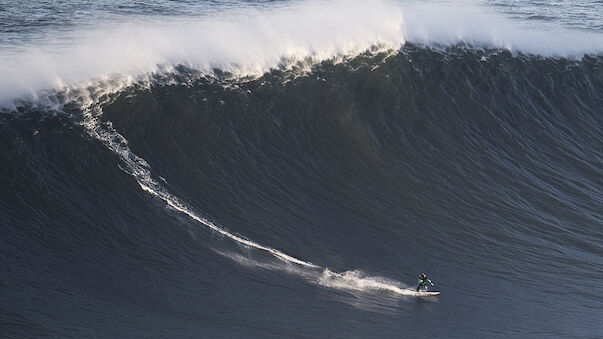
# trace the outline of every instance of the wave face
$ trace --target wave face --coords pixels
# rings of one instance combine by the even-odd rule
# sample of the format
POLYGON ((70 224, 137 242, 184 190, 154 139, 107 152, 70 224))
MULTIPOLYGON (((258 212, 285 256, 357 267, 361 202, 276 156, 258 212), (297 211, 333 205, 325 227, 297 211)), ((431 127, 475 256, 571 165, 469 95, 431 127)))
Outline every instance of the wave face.
MULTIPOLYGON (((148 59, 88 58, 94 50, 80 44, 77 55, 87 60, 69 69, 69 62, 48 63, 48 79, 29 72, 31 46, 48 46, 32 23, 8 24, 0 13, 0 26, 5 32, 25 26, 32 29, 2 36, 1 45, 20 36, 25 45, 1 53, 2 60, 12 60, 11 77, 2 77, 0 120, 0 331, 1 337, 238 337, 261 336, 358 337, 593 336, 601 334, 603 239, 603 56, 582 42, 599 40, 596 27, 569 46, 528 44, 535 35, 520 36, 507 29, 511 21, 486 21, 490 31, 459 24, 454 32, 435 8, 426 18, 425 6, 411 5, 399 14, 397 4, 377 2, 347 11, 336 1, 317 14, 319 3, 231 4, 183 3, 173 7, 157 2, 151 13, 140 14, 145 20, 211 8, 199 25, 229 27, 232 41, 250 40, 239 49, 223 40, 199 38, 202 48, 182 45, 181 54, 164 54, 179 41, 127 40, 148 59), (442 294, 438 297, 421 297, 414 291, 416 274, 426 270, 442 294), (235 23, 235 16, 252 12, 264 18, 278 19, 284 30, 275 32, 273 26, 235 23), (363 25, 341 30, 372 9, 363 25), (343 10, 335 26, 324 18, 343 10), (297 34, 292 18, 307 19, 297 34), (508 40, 492 39, 492 32, 505 33, 508 40), (503 47, 502 40, 527 49, 503 47), (60 84, 45 81, 58 76, 60 84)), ((125 13, 142 13, 136 4, 118 9, 100 2, 88 10, 100 20, 112 20, 125 13)), ((182 25, 171 26, 172 30, 151 30, 168 38, 182 33, 182 25)), ((53 11, 78 22, 80 13, 53 11)), ((52 54, 65 57, 75 44, 52 54)), ((473 8, 458 10, 457 23, 473 8)), ((75 32, 65 24, 57 32, 75 32)))
POLYGON ((2 159, 1 192, 3 329, 9 335, 151 335, 244 334, 386 335, 429 333, 461 336, 473 333, 545 333, 553 335, 595 335, 600 332, 599 317, 601 287, 602 157, 603 58, 589 56, 580 61, 513 55, 507 52, 450 48, 445 51, 409 45, 399 52, 361 55, 341 62, 323 62, 301 76, 294 71, 274 71, 254 80, 233 80, 222 74, 207 78, 183 66, 169 76, 157 76, 149 85, 134 84, 114 93, 102 93, 85 105, 72 103, 56 114, 33 106, 2 114, 2 159), (444 294, 440 300, 416 299, 411 291, 416 272, 428 269, 444 294))

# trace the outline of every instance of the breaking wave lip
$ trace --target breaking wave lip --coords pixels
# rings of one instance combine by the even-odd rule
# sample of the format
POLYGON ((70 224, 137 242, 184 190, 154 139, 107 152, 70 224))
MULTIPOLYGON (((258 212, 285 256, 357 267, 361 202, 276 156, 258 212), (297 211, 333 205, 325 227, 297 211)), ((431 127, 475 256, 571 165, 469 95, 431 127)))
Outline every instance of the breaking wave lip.
POLYGON ((27 95, 35 97, 39 90, 55 88, 68 88, 91 79, 104 79, 118 75, 125 77, 138 77, 143 74, 154 74, 172 70, 177 64, 208 73, 216 69, 242 76, 259 76, 272 69, 277 69, 300 60, 309 60, 314 63, 343 56, 361 53, 374 46, 392 49, 400 48, 404 42, 402 31, 403 20, 401 12, 391 5, 380 1, 355 2, 353 6, 343 1, 326 2, 310 1, 270 10, 247 9, 218 16, 192 19, 181 19, 160 24, 140 22, 104 26, 88 32, 76 32, 66 48, 64 41, 48 41, 42 46, 0 56, 0 102, 27 95))
POLYGON ((35 46, 22 46, 17 50, 0 52, 0 107, 14 107, 16 98, 34 102, 48 99, 48 91, 77 91, 102 82, 124 82, 119 87, 160 74, 172 73, 180 64, 208 75, 217 69, 239 77, 260 76, 271 70, 303 65, 307 67, 319 62, 355 55, 376 48, 380 50, 397 50, 407 42, 437 46, 461 45, 494 48, 552 57, 580 57, 585 54, 597 54, 603 52, 603 34, 580 31, 550 31, 524 27, 518 23, 475 5, 456 6, 451 4, 425 5, 403 5, 384 0, 350 1, 337 0, 330 2, 313 0, 297 2, 273 8, 233 10, 219 15, 191 18, 181 18, 162 23, 141 21, 126 23, 100 23, 97 28, 84 31, 75 28, 70 36, 50 40, 35 46))

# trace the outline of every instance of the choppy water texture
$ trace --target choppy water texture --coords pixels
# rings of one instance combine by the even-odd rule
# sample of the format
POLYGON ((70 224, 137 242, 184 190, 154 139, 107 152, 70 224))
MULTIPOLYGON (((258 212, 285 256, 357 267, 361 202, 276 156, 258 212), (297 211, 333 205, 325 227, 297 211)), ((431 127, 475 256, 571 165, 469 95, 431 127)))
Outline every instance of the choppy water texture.
POLYGON ((0 337, 253 337, 257 336, 362 337, 597 337, 602 335, 603 299, 603 72, 602 3, 595 1, 553 2, 491 1, 478 3, 350 2, 71 1, 27 2, 7 1, 0 8, 0 337), (425 270, 442 293, 439 297, 419 297, 414 291, 417 274, 425 270))

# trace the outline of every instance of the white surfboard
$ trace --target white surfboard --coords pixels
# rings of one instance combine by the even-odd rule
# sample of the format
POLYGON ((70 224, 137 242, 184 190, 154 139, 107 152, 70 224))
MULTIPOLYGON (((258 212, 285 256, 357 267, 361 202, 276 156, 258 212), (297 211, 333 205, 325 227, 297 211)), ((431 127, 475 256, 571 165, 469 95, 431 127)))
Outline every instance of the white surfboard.
POLYGON ((417 292, 419 296, 435 296, 440 294, 440 291, 421 291, 417 292))

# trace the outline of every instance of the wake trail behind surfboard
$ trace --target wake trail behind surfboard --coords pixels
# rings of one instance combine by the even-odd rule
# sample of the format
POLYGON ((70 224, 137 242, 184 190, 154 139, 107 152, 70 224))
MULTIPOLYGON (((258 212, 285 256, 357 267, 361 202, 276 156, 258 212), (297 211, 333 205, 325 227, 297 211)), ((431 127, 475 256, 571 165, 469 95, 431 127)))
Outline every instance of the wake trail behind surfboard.
POLYGON ((286 254, 276 249, 260 244, 228 231, 209 220, 198 215, 194 210, 164 188, 160 183, 153 179, 149 164, 143 159, 132 152, 125 137, 115 130, 110 123, 102 123, 99 119, 102 114, 102 110, 99 104, 85 108, 81 124, 90 136, 99 141, 120 158, 125 166, 120 168, 134 177, 142 190, 162 201, 170 208, 186 215, 197 223, 228 238, 238 244, 247 248, 259 250, 269 254, 280 262, 263 262, 238 254, 216 250, 216 253, 223 255, 243 265, 260 267, 273 270, 279 270, 294 274, 316 284, 330 288, 354 291, 384 291, 403 296, 421 296, 425 294, 414 291, 398 281, 382 277, 368 275, 359 270, 354 270, 338 273, 310 262, 302 260, 286 254))

